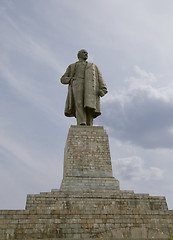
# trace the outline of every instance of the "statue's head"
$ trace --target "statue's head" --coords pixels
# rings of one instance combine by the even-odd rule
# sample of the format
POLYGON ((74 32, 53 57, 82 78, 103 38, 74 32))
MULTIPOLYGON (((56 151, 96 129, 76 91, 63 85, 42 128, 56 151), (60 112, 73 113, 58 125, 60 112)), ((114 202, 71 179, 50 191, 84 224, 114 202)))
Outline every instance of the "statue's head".
POLYGON ((83 49, 79 51, 77 55, 78 56, 78 60, 79 59, 87 60, 88 56, 88 52, 84 49, 83 49))

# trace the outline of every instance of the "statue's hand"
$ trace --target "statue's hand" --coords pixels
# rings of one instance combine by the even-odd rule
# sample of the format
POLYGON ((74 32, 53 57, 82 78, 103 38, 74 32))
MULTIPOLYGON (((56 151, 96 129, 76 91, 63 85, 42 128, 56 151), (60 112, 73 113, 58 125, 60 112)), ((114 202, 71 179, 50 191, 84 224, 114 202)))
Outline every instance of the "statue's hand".
POLYGON ((105 95, 104 91, 103 90, 99 90, 98 95, 102 97, 105 95))
POLYGON ((70 84, 70 77, 62 77, 61 79, 61 83, 64 84, 70 84))
POLYGON ((71 77, 70 80, 69 84, 72 84, 73 82, 76 78, 75 77, 71 77))

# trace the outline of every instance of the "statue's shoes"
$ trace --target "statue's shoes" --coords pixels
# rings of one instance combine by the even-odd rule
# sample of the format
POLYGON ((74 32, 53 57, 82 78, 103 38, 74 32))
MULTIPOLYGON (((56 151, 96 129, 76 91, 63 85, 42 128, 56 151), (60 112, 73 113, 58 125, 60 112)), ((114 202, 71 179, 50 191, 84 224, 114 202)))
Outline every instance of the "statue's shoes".
POLYGON ((86 123, 80 123, 80 125, 86 125, 86 123))

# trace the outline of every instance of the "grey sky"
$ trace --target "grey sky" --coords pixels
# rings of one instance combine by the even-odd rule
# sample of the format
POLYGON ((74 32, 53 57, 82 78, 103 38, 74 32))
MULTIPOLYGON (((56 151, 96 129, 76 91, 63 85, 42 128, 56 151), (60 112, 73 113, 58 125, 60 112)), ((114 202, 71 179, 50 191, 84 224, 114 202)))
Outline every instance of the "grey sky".
POLYGON ((0 209, 22 209, 25 205, 26 195, 30 193, 38 193, 42 191, 49 191, 53 188, 59 188, 62 179, 63 159, 63 153, 68 130, 71 124, 76 124, 75 119, 63 116, 67 88, 58 81, 68 65, 77 60, 77 53, 82 47, 89 51, 89 61, 94 62, 99 68, 107 84, 109 93, 102 100, 102 115, 95 120, 95 124, 104 125, 109 135, 114 176, 120 180, 121 189, 132 190, 139 193, 145 192, 154 195, 165 195, 170 209, 173 209, 173 193, 172 189, 173 177, 172 173, 173 165, 173 70, 172 66, 173 58, 172 46, 173 38, 173 0, 106 0, 71 1, 51 0, 31 0, 27 1, 19 0, 0 0, 0 48, 1 52, 0 61, 0 80, 1 84, 0 103, 0 184, 1 191, 0 209))

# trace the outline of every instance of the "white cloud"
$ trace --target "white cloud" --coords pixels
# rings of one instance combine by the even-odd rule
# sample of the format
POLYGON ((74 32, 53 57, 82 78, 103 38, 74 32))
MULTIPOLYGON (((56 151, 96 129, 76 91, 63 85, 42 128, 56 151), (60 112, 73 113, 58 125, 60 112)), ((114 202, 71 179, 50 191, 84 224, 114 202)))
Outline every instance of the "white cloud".
POLYGON ((120 175, 122 179, 139 181, 140 180, 146 181, 153 180, 158 180, 162 179, 164 174, 162 170, 156 167, 148 167, 150 168, 145 167, 144 162, 140 157, 136 156, 131 156, 133 157, 121 158, 117 159, 116 161, 116 165, 118 170, 118 174, 120 175))
POLYGON ((157 82, 156 78, 153 73, 147 72, 142 69, 138 66, 136 66, 138 65, 134 66, 134 72, 136 73, 137 77, 131 77, 127 79, 126 79, 125 83, 126 81, 129 85, 130 90, 134 90, 136 88, 146 88, 148 85, 148 87, 152 84, 157 82))
POLYGON ((103 100, 103 106, 104 116, 98 120, 104 125, 106 125, 111 129, 110 133, 120 140, 124 141, 128 141, 134 144, 141 146, 145 148, 173 148, 173 136, 171 133, 170 129, 173 128, 173 88, 168 87, 157 87, 153 85, 153 80, 156 81, 154 74, 150 73, 140 69, 139 67, 135 67, 139 76, 134 77, 130 77, 127 82, 128 86, 120 91, 114 92, 111 96, 111 93, 104 102, 103 100))

